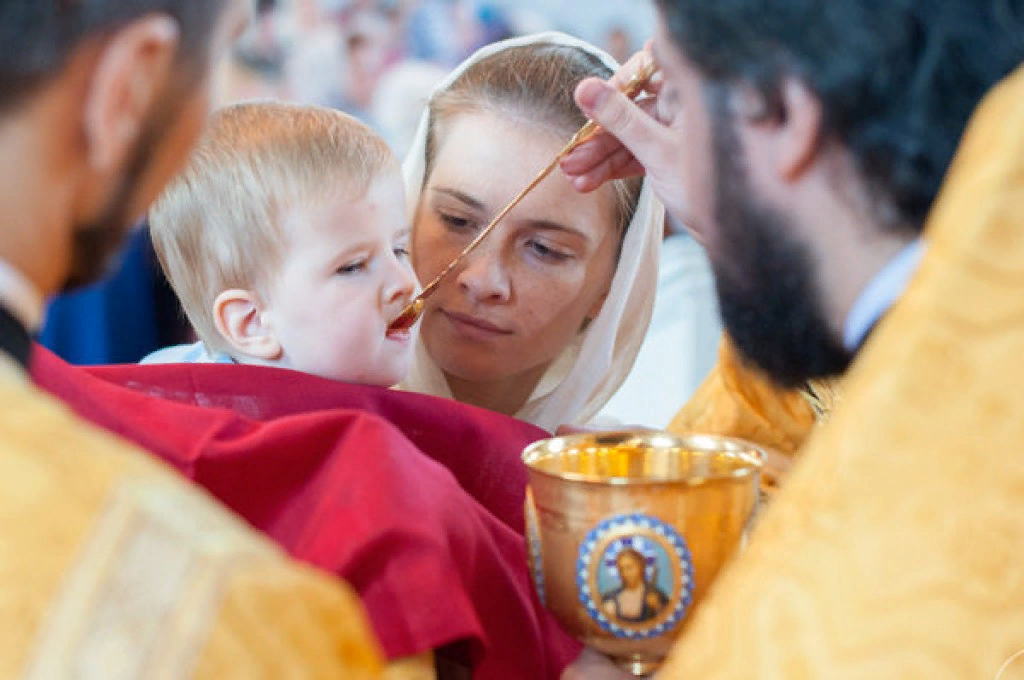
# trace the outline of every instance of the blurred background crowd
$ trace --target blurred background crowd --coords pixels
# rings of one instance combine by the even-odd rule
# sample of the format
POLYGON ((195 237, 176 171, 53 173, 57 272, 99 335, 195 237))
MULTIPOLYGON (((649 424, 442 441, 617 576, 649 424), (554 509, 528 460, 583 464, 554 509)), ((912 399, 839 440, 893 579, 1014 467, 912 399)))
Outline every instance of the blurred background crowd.
POLYGON ((448 71, 479 47, 501 39, 548 30, 561 30, 603 47, 620 61, 642 45, 654 24, 652 6, 643 0, 573 0, 554 2, 540 0, 262 0, 258 20, 237 47, 231 60, 223 65, 216 88, 222 104, 257 97, 271 97, 338 108, 374 126, 403 156, 423 105, 432 88, 448 71))
MULTIPOLYGON (((604 48, 620 62, 642 47, 654 28, 655 10, 649 0, 324 0, 259 0, 257 20, 217 71, 213 92, 218 106, 253 98, 273 98, 337 108, 356 116, 377 130, 402 158, 408 150, 428 96, 451 68, 484 44, 515 36, 550 30, 566 32, 604 48)), ((629 380, 605 412, 616 419, 641 424, 664 424, 671 414, 650 411, 683 402, 713 364, 719 328, 710 275, 702 251, 687 235, 667 224, 658 295, 649 337, 629 380)), ((188 340, 190 333, 174 296, 161 275, 144 228, 138 232, 117 273, 99 285, 52 301, 40 341, 71 363, 88 364, 134 362, 156 348, 188 340)))

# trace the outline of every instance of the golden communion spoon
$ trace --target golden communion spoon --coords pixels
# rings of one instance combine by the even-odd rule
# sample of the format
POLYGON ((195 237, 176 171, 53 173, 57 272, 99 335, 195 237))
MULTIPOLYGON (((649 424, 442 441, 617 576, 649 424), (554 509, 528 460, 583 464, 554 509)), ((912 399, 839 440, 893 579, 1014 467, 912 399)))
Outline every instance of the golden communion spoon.
MULTIPOLYGON (((594 121, 590 121, 577 131, 565 146, 545 168, 483 229, 476 236, 447 266, 410 301, 398 317, 389 324, 388 331, 401 331, 412 327, 423 312, 426 298, 435 292, 442 280, 493 231, 496 226, 521 200, 556 168, 563 157, 567 155, 598 132, 600 128, 594 121)), ((621 89, 631 99, 635 99, 658 70, 656 64, 651 60, 641 67, 621 89)))

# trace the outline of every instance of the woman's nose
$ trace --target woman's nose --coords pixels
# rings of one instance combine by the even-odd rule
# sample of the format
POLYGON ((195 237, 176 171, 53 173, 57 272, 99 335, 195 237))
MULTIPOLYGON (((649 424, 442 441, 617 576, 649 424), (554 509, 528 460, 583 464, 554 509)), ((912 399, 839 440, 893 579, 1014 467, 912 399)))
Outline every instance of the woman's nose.
POLYGON ((511 289, 511 283, 506 269, 502 260, 500 248, 494 245, 483 243, 478 249, 467 257, 467 261, 457 276, 458 285, 469 293, 475 300, 482 301, 503 302, 509 300, 511 289))

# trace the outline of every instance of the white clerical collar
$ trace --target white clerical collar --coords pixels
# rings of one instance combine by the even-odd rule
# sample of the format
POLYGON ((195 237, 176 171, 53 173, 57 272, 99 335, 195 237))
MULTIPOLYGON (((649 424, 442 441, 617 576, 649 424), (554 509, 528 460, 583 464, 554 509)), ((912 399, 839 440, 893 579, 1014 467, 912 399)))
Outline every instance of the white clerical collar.
POLYGON ((847 317, 844 330, 844 346, 851 352, 858 350, 871 330, 903 294, 917 270, 925 251, 924 242, 918 238, 898 253, 868 284, 857 299, 847 317))
POLYGON ((38 288, 21 273, 4 260, 0 258, 0 304, 32 333, 38 332, 42 324, 45 306, 45 300, 38 288))

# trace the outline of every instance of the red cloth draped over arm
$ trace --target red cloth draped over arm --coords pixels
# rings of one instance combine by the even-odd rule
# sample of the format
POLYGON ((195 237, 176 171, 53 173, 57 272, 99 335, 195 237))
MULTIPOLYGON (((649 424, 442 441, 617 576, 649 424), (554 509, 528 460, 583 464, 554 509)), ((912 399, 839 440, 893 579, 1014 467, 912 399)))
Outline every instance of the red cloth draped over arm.
POLYGON ((340 575, 358 590, 389 658, 399 658, 465 641, 479 678, 555 678, 580 649, 536 602, 529 584, 522 527, 525 474, 518 456, 523 447, 547 433, 519 421, 447 400, 372 387, 338 383, 291 371, 261 367, 213 364, 74 367, 37 347, 32 370, 37 383, 67 403, 83 417, 133 441, 167 461, 278 542, 294 556, 340 575))

